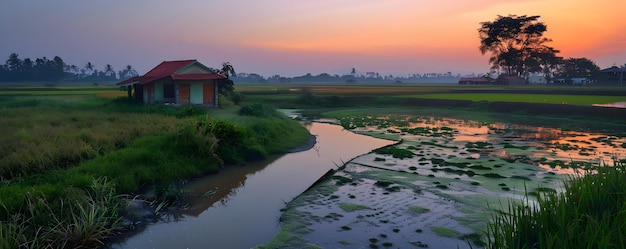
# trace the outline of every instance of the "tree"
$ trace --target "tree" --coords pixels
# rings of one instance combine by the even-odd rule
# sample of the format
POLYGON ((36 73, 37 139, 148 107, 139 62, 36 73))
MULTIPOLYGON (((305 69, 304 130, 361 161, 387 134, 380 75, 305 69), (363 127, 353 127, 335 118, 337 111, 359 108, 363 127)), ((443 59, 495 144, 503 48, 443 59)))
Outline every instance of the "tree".
POLYGON ((62 80, 65 74, 64 67, 65 69, 65 64, 62 58, 58 56, 55 56, 52 61, 50 71, 51 72, 49 76, 51 80, 62 80))
POLYGON ((544 37, 543 33, 547 31, 547 27, 544 23, 539 21, 540 16, 522 16, 511 15, 507 16, 499 16, 492 22, 480 22, 482 28, 478 29, 481 42, 479 49, 482 54, 490 53, 489 62, 494 70, 502 70, 508 75, 513 75, 526 78, 532 73, 542 72, 544 67, 549 63, 553 63, 553 60, 559 51, 544 44, 552 40, 544 37))
POLYGON ((219 70, 221 74, 225 75, 228 79, 230 76, 231 75, 236 75, 236 73, 234 68, 229 62, 225 62, 222 64, 222 68, 223 69, 219 70))
POLYGON ((217 71, 220 73, 226 76, 226 78, 217 80, 218 86, 218 93, 227 96, 231 95, 234 91, 234 82, 230 79, 230 75, 236 75, 236 73, 234 67, 228 62, 224 62, 222 65, 222 69, 217 71))
POLYGON ((563 61, 557 72, 559 77, 568 78, 587 78, 591 80, 595 80, 598 76, 600 72, 600 68, 592 61, 586 58, 570 58, 563 61))
POLYGON ((136 70, 130 65, 127 65, 125 68, 118 73, 120 79, 127 79, 133 77, 138 76, 138 74, 136 70))
POLYGON ((105 66, 105 70, 103 72, 104 76, 114 78, 115 76, 115 72, 112 66, 113 65, 108 64, 105 66))
POLYGON ((9 57, 5 64, 5 68, 7 71, 7 78, 11 81, 15 81, 20 80, 19 78, 21 74, 22 66, 22 61, 17 53, 11 53, 9 57))
POLYGON ((90 74, 88 75, 92 75, 93 74, 94 66, 91 62, 87 62, 86 66, 85 64, 85 70, 90 74))

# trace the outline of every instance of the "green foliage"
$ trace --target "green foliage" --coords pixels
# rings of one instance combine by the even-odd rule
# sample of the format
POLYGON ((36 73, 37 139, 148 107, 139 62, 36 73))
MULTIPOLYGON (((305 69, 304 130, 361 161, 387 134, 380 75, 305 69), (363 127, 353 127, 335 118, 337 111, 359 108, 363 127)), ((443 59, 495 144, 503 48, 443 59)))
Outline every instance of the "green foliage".
POLYGON ((282 118, 286 117, 272 106, 268 104, 260 103, 256 103, 254 104, 246 105, 241 107, 239 111, 239 115, 246 116, 251 116, 263 118, 282 118))
POLYGON ((228 96, 234 92, 234 82, 230 79, 219 79, 221 80, 217 80, 219 94, 221 94, 225 96, 228 96))
POLYGON ((155 188, 155 192, 157 200, 164 206, 172 206, 182 200, 184 192, 180 187, 172 183, 168 184, 158 184, 155 188))
POLYGON ((529 200, 521 205, 515 206, 511 205, 507 211, 494 216, 489 225, 487 233, 488 239, 488 248, 626 248, 626 222, 626 196, 623 191, 626 187, 626 165, 617 161, 614 166, 600 166, 593 171, 589 170, 582 176, 574 176, 564 183, 564 193, 558 193, 554 191, 542 191, 538 193, 537 204, 529 200))
POLYGON ((236 105, 240 105, 244 98, 244 97, 241 93, 237 92, 235 92, 230 96, 230 100, 236 105))

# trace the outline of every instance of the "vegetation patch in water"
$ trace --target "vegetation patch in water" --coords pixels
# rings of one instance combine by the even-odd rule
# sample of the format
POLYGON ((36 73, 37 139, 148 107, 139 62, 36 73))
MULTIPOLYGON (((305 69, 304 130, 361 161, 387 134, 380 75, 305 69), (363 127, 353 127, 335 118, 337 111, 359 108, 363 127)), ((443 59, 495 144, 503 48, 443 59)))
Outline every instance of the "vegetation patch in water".
POLYGON ((418 206, 410 206, 408 209, 409 213, 416 215, 422 214, 425 213, 430 212, 430 209, 424 207, 418 206))
POLYGON ((491 170, 491 168, 480 165, 473 165, 468 167, 471 169, 476 170, 491 170))
POLYGON ((385 147, 374 150, 373 151, 380 154, 387 155, 392 155, 392 157, 400 159, 411 158, 414 156, 414 153, 408 150, 391 146, 389 147, 385 147))
POLYGON ((496 173, 484 173, 486 174, 482 174, 482 176, 490 178, 507 178, 504 176, 500 175, 496 173))
POLYGON ((454 146, 449 146, 441 144, 435 143, 437 142, 421 141, 420 144, 425 145, 427 145, 437 147, 449 149, 458 149, 458 147, 454 146))
POLYGON ((460 233, 457 231, 453 229, 441 226, 431 226, 430 229, 438 235, 440 236, 449 237, 455 237, 459 235, 460 233))
POLYGON ((344 185, 352 182, 353 180, 350 178, 338 175, 334 175, 333 174, 332 179, 334 179, 336 183, 336 185, 344 185))
POLYGON ((514 175, 516 176, 511 176, 512 179, 520 179, 522 180, 529 181, 532 179, 528 178, 530 177, 524 176, 514 175))
POLYGON ((359 210, 363 210, 370 209, 369 207, 362 205, 358 204, 348 203, 343 202, 338 204, 341 209, 347 212, 351 212, 359 210))
POLYGON ((518 146, 511 144, 507 143, 503 145, 506 150, 507 148, 511 149, 515 149, 526 150, 530 148, 530 146, 518 146))
POLYGON ((479 141, 477 142, 467 142, 464 146, 468 149, 475 149, 479 151, 479 149, 488 149, 493 148, 492 144, 488 142, 479 141))

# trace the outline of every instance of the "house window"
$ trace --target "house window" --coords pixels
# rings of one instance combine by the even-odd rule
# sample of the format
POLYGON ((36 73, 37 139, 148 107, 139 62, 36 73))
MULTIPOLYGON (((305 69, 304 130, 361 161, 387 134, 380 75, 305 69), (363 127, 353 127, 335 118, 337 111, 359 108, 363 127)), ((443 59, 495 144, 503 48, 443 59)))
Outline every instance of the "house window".
POLYGON ((164 84, 163 87, 163 101, 166 103, 175 103, 175 88, 174 84, 164 84))

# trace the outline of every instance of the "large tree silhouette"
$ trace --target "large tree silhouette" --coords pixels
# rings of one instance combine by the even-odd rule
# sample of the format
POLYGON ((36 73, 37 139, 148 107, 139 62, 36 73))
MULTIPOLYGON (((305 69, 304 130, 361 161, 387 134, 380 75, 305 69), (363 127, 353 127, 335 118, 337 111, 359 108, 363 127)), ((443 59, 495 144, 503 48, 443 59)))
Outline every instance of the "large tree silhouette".
POLYGON ((540 16, 522 16, 510 15, 508 16, 498 16, 495 21, 481 22, 481 27, 478 31, 481 42, 479 49, 482 54, 490 53, 489 63, 492 65, 492 69, 502 71, 506 74, 527 78, 530 73, 542 72, 559 61, 556 55, 559 51, 545 44, 551 41, 551 39, 543 37, 543 33, 547 31, 547 27, 544 23, 539 21, 540 16))

